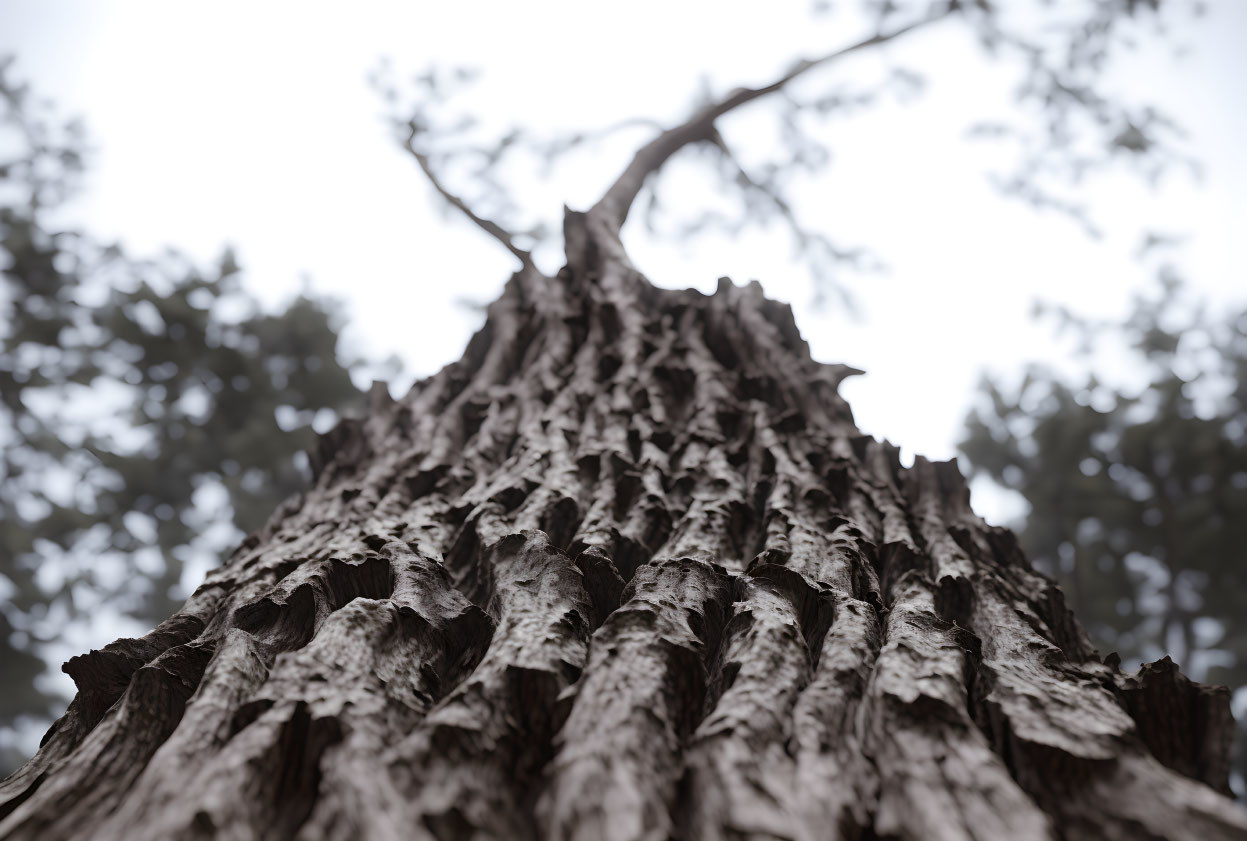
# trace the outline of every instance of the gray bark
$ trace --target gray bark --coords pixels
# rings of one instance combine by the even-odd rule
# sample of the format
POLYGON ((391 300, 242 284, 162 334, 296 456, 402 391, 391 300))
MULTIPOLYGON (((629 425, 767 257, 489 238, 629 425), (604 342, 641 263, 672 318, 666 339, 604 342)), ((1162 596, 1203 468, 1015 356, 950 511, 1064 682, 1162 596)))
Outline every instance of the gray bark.
POLYGON ((1226 689, 1192 685, 1166 660, 1130 675, 1098 657, 1052 582, 1031 569, 1011 533, 976 518, 955 463, 899 464, 896 449, 859 433, 836 385, 851 369, 814 363, 787 307, 723 280, 714 295, 655 289, 630 267, 611 226, 592 215, 568 214, 568 267, 549 279, 528 263, 511 280, 462 357, 394 403, 377 388, 367 418, 345 421, 319 442, 313 487, 281 508, 156 631, 68 661, 79 694, 31 761, 0 785, 0 836, 13 839, 745 839, 1245 839, 1247 816, 1226 798, 1231 722, 1226 689))

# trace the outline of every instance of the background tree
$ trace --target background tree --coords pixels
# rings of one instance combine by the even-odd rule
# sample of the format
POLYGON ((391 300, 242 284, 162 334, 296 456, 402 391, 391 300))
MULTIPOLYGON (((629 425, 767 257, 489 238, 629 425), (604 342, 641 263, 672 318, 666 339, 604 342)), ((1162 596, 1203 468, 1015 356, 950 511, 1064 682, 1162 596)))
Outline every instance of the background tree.
MULTIPOLYGON (((969 137, 996 142, 1014 152, 1010 165, 988 174, 1003 195, 1071 218, 1093 236, 1100 230, 1082 194, 1090 181, 1125 171, 1155 182, 1175 166, 1196 169, 1180 127, 1150 104, 1121 95, 1110 74, 1121 54, 1137 49, 1141 40, 1164 41, 1169 29, 1205 12, 1203 3, 1123 0, 1084 0, 1004 4, 934 0, 865 0, 843 21, 856 29, 865 21, 866 33, 824 53, 794 59, 780 76, 761 85, 716 92, 702 84, 678 138, 647 115, 626 117, 610 125, 549 134, 527 125, 499 125, 473 109, 470 87, 481 79, 473 67, 431 67, 406 85, 384 61, 372 80, 392 109, 397 135, 445 200, 477 222, 489 220, 486 231, 522 261, 547 256, 557 265, 562 227, 547 211, 528 206, 514 185, 535 170, 550 178, 618 137, 651 139, 626 186, 647 231, 681 241, 712 228, 735 235, 748 226, 780 226, 789 233, 794 251, 806 261, 819 298, 835 293, 851 304, 845 274, 879 269, 883 261, 867 243, 844 242, 801 214, 797 188, 830 165, 835 147, 834 119, 860 116, 889 97, 912 98, 922 92, 925 69, 906 60, 904 46, 941 27, 964 26, 1005 71, 1020 70, 1015 109, 1009 116, 987 116, 967 128, 969 137), (687 164, 709 166, 718 177, 718 193, 703 208, 687 201, 665 202, 663 185, 668 173, 687 164), (890 50, 887 70, 876 78, 844 80, 833 68, 865 52, 890 50), (769 144, 762 148, 737 146, 740 112, 749 113, 751 130, 769 123, 769 144)), ((815 3, 814 15, 843 11, 842 4, 815 3)))
MULTIPOLYGON (((304 295, 276 314, 264 313, 241 286, 231 253, 205 272, 172 253, 144 262, 57 224, 58 214, 72 196, 85 163, 81 126, 61 123, 10 75, 10 61, 0 65, 0 122, 8 155, 0 165, 0 263, 3 267, 0 368, 0 582, 5 591, 0 621, 0 681, 9 688, 0 704, 0 728, 26 715, 45 726, 65 702, 59 691, 33 679, 70 628, 126 615, 140 628, 167 617, 209 565, 307 480, 305 450, 313 441, 313 419, 328 427, 337 413, 361 402, 348 373, 355 363, 339 358, 338 323, 327 302, 304 295)), ((9 745, 8 768, 20 758, 9 745)))
POLYGON ((1211 315, 1190 301, 1168 269, 1158 295, 1138 297, 1129 319, 1118 325, 1096 324, 1059 311, 1062 326, 1076 333, 1088 356, 1107 345, 1130 356, 1117 366, 1131 375, 1125 384, 1089 373, 1080 380, 1046 366, 1033 366, 1015 387, 991 379, 984 382, 984 409, 970 414, 963 448, 975 469, 1024 497, 1029 509, 1019 528, 1020 539, 1037 566, 1056 578, 1099 648, 1136 662, 1168 654, 1198 676, 1239 689, 1247 684, 1247 623, 1243 623, 1244 553, 1247 525, 1247 312, 1211 315))

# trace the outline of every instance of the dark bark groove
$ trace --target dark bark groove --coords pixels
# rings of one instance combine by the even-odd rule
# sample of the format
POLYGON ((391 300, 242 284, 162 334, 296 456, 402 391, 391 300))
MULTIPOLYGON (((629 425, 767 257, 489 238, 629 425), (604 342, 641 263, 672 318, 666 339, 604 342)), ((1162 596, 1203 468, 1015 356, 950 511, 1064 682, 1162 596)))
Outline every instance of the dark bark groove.
POLYGON ((0 786, 0 835, 6 838, 457 839, 1245 839, 1247 817, 1227 799, 1229 695, 1188 682, 1167 659, 1131 675, 1097 656, 1052 582, 1032 570, 1011 535, 976 518, 955 463, 900 465, 896 449, 859 434, 836 385, 853 370, 814 363, 787 307, 724 280, 714 295, 652 288, 587 215, 569 215, 569 266, 552 279, 527 266, 511 280, 462 358, 396 401, 375 390, 369 417, 341 423, 313 453, 314 487, 287 503, 158 630, 68 661, 80 693, 32 760, 0 786))

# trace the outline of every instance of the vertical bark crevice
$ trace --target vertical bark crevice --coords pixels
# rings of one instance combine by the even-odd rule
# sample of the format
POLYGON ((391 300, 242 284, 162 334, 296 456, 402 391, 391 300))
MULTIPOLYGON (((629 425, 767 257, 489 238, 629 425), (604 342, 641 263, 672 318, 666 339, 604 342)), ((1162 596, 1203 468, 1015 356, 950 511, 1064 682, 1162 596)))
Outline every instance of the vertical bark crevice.
POLYGON ((728 838, 744 836, 784 837, 801 805, 792 799, 796 762, 788 747, 792 732, 792 712, 814 669, 810 642, 820 645, 831 620, 831 606, 825 595, 811 590, 800 576, 780 566, 763 566, 740 580, 731 618, 727 624, 705 717, 691 737, 685 756, 680 800, 675 809, 675 821, 684 838, 728 838))
POLYGON ((561 694, 579 678, 587 653, 593 610, 580 570, 542 532, 509 535, 495 545, 492 556, 497 584, 489 612, 499 621, 488 651, 473 672, 406 739, 385 751, 382 760, 385 795, 408 825, 422 826, 436 839, 471 837, 473 833, 518 839, 534 837, 533 806, 542 769, 553 753, 553 739, 567 713, 561 694))
POLYGON ((568 214, 568 268, 549 279, 529 265, 512 277, 460 361, 419 382, 398 402, 375 392, 369 417, 343 423, 317 443, 314 486, 279 508, 161 629, 69 662, 80 693, 32 761, 0 785, 0 835, 23 840, 68 838, 88 827, 104 841, 180 838, 287 839, 777 839, 1236 839, 1247 836, 1247 819, 1223 795, 1230 723, 1225 694, 1189 683, 1164 661, 1131 676, 1098 658, 1052 582, 1030 569, 1012 534, 975 518, 955 463, 900 462, 897 448, 859 433, 836 385, 854 369, 815 364, 788 308, 724 279, 713 295, 653 288, 630 266, 608 218, 568 214))
POLYGON ((952 626, 937 617, 932 584, 920 573, 911 570, 894 581, 883 645, 867 692, 865 749, 883 781, 873 827, 880 836, 922 837, 929 827, 939 826, 942 837, 972 839, 1053 839, 1051 821, 1017 785, 1000 759, 969 717, 965 683, 966 656, 952 626))
POLYGON ((538 809, 544 837, 554 839, 615 839, 664 836, 674 829, 670 811, 683 747, 701 716, 709 674, 731 598, 729 578, 720 570, 693 558, 656 561, 641 567, 628 585, 621 606, 594 635, 584 678, 578 685, 569 717, 556 739, 557 750, 538 809))

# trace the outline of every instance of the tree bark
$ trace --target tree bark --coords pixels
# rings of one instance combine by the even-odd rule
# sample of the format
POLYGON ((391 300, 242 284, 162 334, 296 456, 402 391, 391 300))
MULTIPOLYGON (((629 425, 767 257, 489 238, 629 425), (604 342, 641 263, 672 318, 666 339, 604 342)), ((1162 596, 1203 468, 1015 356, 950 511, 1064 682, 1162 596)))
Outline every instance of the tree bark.
POLYGON ((1131 675, 1097 656, 1051 580, 1032 570, 1010 532, 976 518, 955 463, 899 464, 897 449, 859 433, 836 386, 852 369, 814 363, 787 307, 723 279, 714 295, 654 288, 629 265, 609 219, 567 214, 568 266, 551 279, 527 263, 510 281, 462 357, 394 403, 377 387, 368 417, 344 421, 318 443, 312 488, 286 503, 156 631, 68 661, 79 693, 32 760, 0 785, 0 836, 13 839, 742 839, 1245 839, 1247 816, 1226 798, 1231 720, 1226 689, 1192 685, 1166 660, 1131 675))

